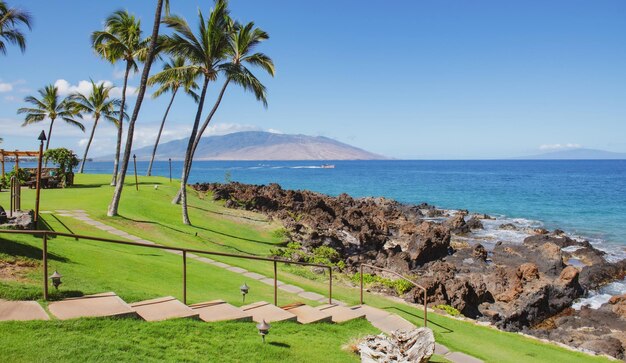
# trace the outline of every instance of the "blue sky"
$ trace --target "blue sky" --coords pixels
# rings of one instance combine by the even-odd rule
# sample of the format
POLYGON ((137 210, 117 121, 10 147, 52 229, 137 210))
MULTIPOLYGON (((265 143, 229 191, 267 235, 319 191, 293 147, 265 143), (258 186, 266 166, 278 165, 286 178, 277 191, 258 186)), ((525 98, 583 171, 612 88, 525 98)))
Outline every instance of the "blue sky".
MULTIPOLYGON (((233 87, 228 92, 210 130, 212 134, 256 129, 327 136, 374 152, 398 158, 494 158, 527 155, 567 147, 588 147, 626 153, 626 1, 433 1, 274 1, 232 0, 231 14, 241 21, 253 20, 272 37, 258 49, 273 57, 277 71, 276 78, 261 77, 268 89, 269 108, 265 109, 251 95, 233 87)), ((90 48, 89 34, 101 27, 106 15, 122 7, 142 18, 145 31, 151 26, 153 1, 9 0, 9 4, 29 10, 34 18, 33 32, 28 33, 28 48, 23 56, 16 47, 10 47, 7 56, 0 56, 0 137, 4 137, 4 148, 33 149, 38 132, 48 125, 19 127, 21 121, 14 111, 23 105, 22 98, 47 84, 57 82, 65 92, 81 89, 81 81, 92 79, 121 84, 122 65, 113 66, 98 58, 90 48)), ((168 100, 168 96, 145 102, 137 126, 136 145, 151 145, 168 100)), ((191 100, 180 96, 175 102, 166 128, 165 141, 186 136, 196 109, 191 100)), ((56 125, 51 147, 68 146, 81 154, 88 134, 56 125)), ((211 1, 172 0, 172 10, 195 25, 197 8, 207 13, 212 5, 211 1)), ((113 126, 100 124, 90 155, 111 154, 114 137, 113 126)), ((212 105, 219 82, 211 85, 207 105, 212 105)), ((139 77, 135 75, 129 85, 137 85, 139 77)))

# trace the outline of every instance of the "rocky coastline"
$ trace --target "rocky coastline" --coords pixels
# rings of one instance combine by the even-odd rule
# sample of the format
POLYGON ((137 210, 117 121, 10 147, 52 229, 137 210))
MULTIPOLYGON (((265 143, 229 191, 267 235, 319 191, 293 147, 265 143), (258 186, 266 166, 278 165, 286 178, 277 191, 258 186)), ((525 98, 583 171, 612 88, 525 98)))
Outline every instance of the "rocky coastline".
MULTIPOLYGON (((290 240, 298 242, 306 252, 323 245, 337 251, 347 271, 355 271, 362 262, 393 270, 413 278, 428 290, 428 305, 449 305, 467 317, 489 323, 503 330, 519 332, 562 343, 575 348, 623 359, 626 345, 626 295, 614 297, 596 310, 583 305, 579 310, 571 308, 574 302, 606 284, 624 278, 626 274, 626 260, 614 262, 607 258, 606 253, 585 240, 573 238, 560 230, 550 231, 541 228, 500 221, 488 215, 459 210, 444 210, 428 204, 410 205, 383 198, 353 198, 346 194, 333 197, 309 191, 286 190, 275 184, 262 186, 233 183, 225 184, 210 183, 193 185, 197 191, 212 193, 214 199, 224 201, 227 207, 260 212, 283 224, 290 240), (515 241, 485 233, 487 225, 492 230, 517 232, 515 241)), ((423 295, 416 288, 399 296, 409 302, 423 303, 423 295)))

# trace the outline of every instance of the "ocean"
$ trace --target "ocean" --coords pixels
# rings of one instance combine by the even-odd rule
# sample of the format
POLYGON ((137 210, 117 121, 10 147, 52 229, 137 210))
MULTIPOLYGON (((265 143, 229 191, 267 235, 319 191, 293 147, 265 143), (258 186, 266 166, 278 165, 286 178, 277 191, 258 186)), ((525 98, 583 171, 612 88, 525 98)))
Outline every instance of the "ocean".
MULTIPOLYGON (((493 215, 534 226, 542 226, 548 229, 560 228, 572 235, 584 237, 617 253, 622 250, 626 259, 626 160, 545 160, 432 161, 389 160, 385 161, 338 161, 324 162, 335 165, 333 169, 322 168, 320 161, 195 161, 189 183, 236 181, 255 184, 277 183, 288 189, 307 189, 331 195, 346 193, 354 197, 381 196, 407 203, 425 202, 447 209, 461 209, 493 215)), ((85 171, 89 173, 111 173, 113 163, 91 162, 86 165, 85 171)), ((155 162, 152 175, 169 176, 169 166, 166 162, 155 162)), ((172 162, 172 178, 180 178, 182 162, 172 162)), ((138 176, 145 175, 148 162, 137 162, 138 176)), ((130 173, 134 169, 131 162, 130 173)))
MULTIPOLYGON (((626 258, 626 160, 532 160, 434 161, 387 160, 383 161, 329 161, 335 168, 322 168, 320 161, 195 161, 190 178, 190 183, 236 181, 255 184, 277 183, 288 189, 307 189, 331 195, 346 193, 355 197, 381 196, 412 204, 424 202, 446 209, 462 209, 497 216, 497 221, 483 221, 486 229, 476 232, 470 239, 474 238, 487 246, 500 240, 511 243, 521 243, 528 234, 528 228, 562 229, 574 238, 587 239, 597 247, 608 252, 607 259, 614 261, 626 258), (511 223, 520 228, 516 231, 498 229, 503 223, 511 223)), ((596 307, 614 294, 626 292, 626 280, 611 284, 599 291, 593 291, 575 307, 590 303, 596 307)), ((89 173, 112 173, 112 163, 89 162, 84 170, 89 173)), ((156 162, 152 175, 169 176, 168 162, 156 162)), ((173 178, 180 178, 182 162, 172 162, 173 178)), ((139 177, 145 175, 148 162, 137 162, 139 177)), ((129 170, 132 175, 132 163, 129 170)))

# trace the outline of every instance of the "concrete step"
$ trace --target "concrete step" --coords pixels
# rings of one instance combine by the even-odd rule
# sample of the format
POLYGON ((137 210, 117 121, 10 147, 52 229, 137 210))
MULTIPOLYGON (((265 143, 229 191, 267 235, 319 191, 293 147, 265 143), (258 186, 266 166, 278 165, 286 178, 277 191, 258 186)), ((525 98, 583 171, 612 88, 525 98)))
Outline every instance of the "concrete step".
POLYGON ((228 320, 233 321, 252 321, 252 314, 246 312, 222 300, 214 300, 206 302, 191 305, 190 308, 199 314, 199 318, 205 322, 226 321, 228 320))
POLYGON ((61 320, 71 319, 85 317, 136 317, 137 313, 126 303, 113 292, 91 295, 87 295, 82 297, 72 298, 50 303, 48 307, 51 314, 61 320))
POLYGON ((375 327, 388 334, 393 331, 399 330, 406 331, 411 331, 417 327, 407 320, 399 316, 382 309, 375 308, 367 305, 363 305, 352 308, 355 311, 364 313, 368 321, 375 327))
POLYGON ((332 322, 332 315, 328 313, 314 308, 308 305, 302 304, 294 304, 287 306, 283 307, 283 309, 297 316, 297 321, 302 324, 305 324, 321 322, 332 322))
POLYGON ((12 301, 0 300, 0 321, 13 321, 17 320, 21 321, 30 320, 49 320, 49 316, 41 306, 35 301, 12 301))
POLYGON ((241 310, 251 315, 252 315, 252 319, 256 322, 261 322, 264 320, 269 323, 271 322, 284 321, 297 321, 297 316, 274 305, 263 301, 262 301, 247 305, 241 307, 241 310))
POLYGON ((333 322, 339 323, 359 318, 365 318, 365 313, 351 309, 351 308, 340 305, 334 305, 326 304, 315 307, 315 309, 319 310, 325 313, 330 314, 333 322))
POLYGON ((147 321, 160 321, 177 318, 198 318, 199 313, 193 310, 172 296, 168 296, 159 298, 137 302, 130 304, 131 308, 142 318, 147 321))

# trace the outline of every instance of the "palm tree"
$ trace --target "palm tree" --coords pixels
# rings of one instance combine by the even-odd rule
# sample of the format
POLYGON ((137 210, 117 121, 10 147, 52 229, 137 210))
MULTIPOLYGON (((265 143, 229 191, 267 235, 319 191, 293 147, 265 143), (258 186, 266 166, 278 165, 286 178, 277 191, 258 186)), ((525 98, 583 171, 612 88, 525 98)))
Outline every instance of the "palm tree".
MULTIPOLYGON (((193 91, 199 88, 195 80, 195 75, 191 72, 184 72, 175 78, 163 78, 161 73, 151 77, 148 81, 149 86, 157 84, 161 85, 153 95, 153 98, 157 98, 167 92, 172 92, 171 98, 164 115, 158 132, 147 172, 147 176, 150 176, 154 160, 166 119, 176 95, 180 87, 183 87, 184 91, 194 99, 194 101, 198 102, 198 95, 193 91)), ((165 71, 175 68, 180 68, 185 66, 185 60, 181 57, 170 58, 170 61, 165 63, 163 69, 165 71)))
POLYGON ((17 114, 25 114, 25 120, 22 126, 33 124, 49 119, 50 123, 48 135, 45 149, 48 150, 52 134, 54 122, 58 117, 67 123, 80 129, 84 132, 85 128, 83 124, 74 118, 83 118, 69 97, 68 98, 60 99, 57 87, 51 84, 38 91, 40 97, 39 99, 33 96, 27 96, 24 101, 34 106, 31 108, 19 108, 17 114))
POLYGON ((5 1, 0 0, 0 53, 6 55, 7 52, 6 47, 6 43, 18 45, 22 53, 25 51, 26 45, 25 37, 21 30, 17 27, 24 24, 30 31, 31 27, 31 15, 26 11, 16 8, 9 7, 5 1))
MULTIPOLYGON (((265 87, 246 66, 246 64, 260 67, 273 77, 275 72, 273 61, 266 55, 262 53, 252 53, 257 45, 261 42, 269 39, 269 35, 261 29, 255 27, 253 21, 243 26, 236 23, 231 25, 232 30, 229 34, 229 44, 228 51, 229 61, 222 64, 218 67, 225 77, 225 81, 213 107, 207 116, 196 137, 193 144, 191 156, 192 158, 201 140, 201 138, 218 108, 228 85, 232 82, 254 93, 257 100, 261 101, 265 107, 267 106, 266 93, 265 87)), ((173 202, 178 203, 182 193, 179 191, 173 202)), ((188 176, 191 170, 187 170, 188 176)))
POLYGON ((269 39, 269 35, 264 31, 255 27, 253 22, 250 22, 244 26, 234 23, 233 30, 229 35, 229 46, 227 50, 230 61, 219 66, 225 77, 225 81, 219 94, 214 106, 206 118, 194 142, 191 154, 192 158, 204 132, 208 126, 217 109, 230 82, 237 84, 246 90, 254 93, 257 100, 262 102, 267 108, 266 90, 265 86, 260 82, 246 65, 247 64, 261 68, 273 77, 275 73, 273 61, 267 55, 258 52, 252 53, 257 45, 261 42, 269 39))
POLYGON ((115 216, 118 214, 119 202, 120 202, 129 161, 133 142, 135 124, 139 114, 145 93, 151 67, 157 51, 157 42, 159 35, 159 31, 161 20, 161 13, 165 4, 165 14, 169 15, 169 0, 157 0, 156 5, 152 33, 150 39, 150 44, 148 49, 144 67, 141 78, 135 106, 132 115, 128 124, 128 131, 125 148, 117 178, 116 186, 113 194, 111 203, 108 208, 107 213, 108 216, 115 216))
POLYGON ((116 176, 118 171, 123 129, 122 114, 121 110, 125 110, 127 84, 130 71, 138 72, 137 60, 145 59, 147 50, 147 41, 141 39, 141 25, 139 20, 124 10, 117 10, 105 20, 105 29, 102 31, 97 31, 93 32, 91 38, 93 47, 97 54, 106 60, 114 64, 119 61, 126 61, 120 108, 120 118, 118 122, 117 140, 113 175, 111 183, 114 186, 116 182, 116 176))
MULTIPOLYGON (((83 94, 77 93, 70 96, 79 112, 83 112, 92 115, 94 119, 94 123, 92 129, 84 154, 79 171, 79 173, 83 173, 84 168, 87 158, 89 149, 93 139, 96 128, 100 119, 103 118, 113 123, 119 128, 118 119, 120 111, 116 110, 121 105, 121 100, 116 98, 111 98, 110 93, 113 86, 107 86, 103 83, 97 84, 92 80, 91 82, 92 86, 91 93, 87 96, 83 94)), ((122 118, 127 118, 124 112, 122 118)))
POLYGON ((162 71, 161 75, 164 79, 173 78, 182 72, 188 72, 192 75, 203 77, 199 103, 185 155, 180 191, 181 195, 183 224, 190 224, 187 208, 186 185, 188 178, 187 171, 191 169, 192 160, 191 155, 194 141, 197 135, 207 89, 209 82, 217 79, 219 70, 218 66, 227 57, 229 18, 226 0, 217 0, 208 19, 205 19, 201 11, 198 12, 199 22, 197 35, 192 31, 185 19, 177 16, 171 16, 164 19, 164 23, 174 31, 174 35, 166 36, 163 43, 164 49, 174 55, 186 58, 191 64, 162 71))

